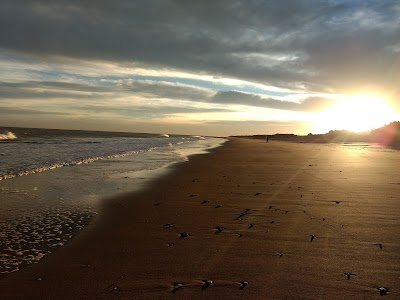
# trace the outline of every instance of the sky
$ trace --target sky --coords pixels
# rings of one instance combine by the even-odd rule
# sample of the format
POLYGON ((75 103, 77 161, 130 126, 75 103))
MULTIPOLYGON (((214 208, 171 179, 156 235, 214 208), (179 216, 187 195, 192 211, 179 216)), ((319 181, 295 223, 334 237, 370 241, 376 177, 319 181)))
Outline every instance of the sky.
POLYGON ((315 120, 321 121, 322 113, 339 101, 350 99, 355 95, 377 95, 389 104, 397 116, 400 111, 399 93, 400 65, 400 5, 399 1, 339 0, 278 1, 254 0, 208 0, 196 1, 174 0, 145 0, 141 1, 121 0, 63 0, 55 1, 3 0, 0 10, 0 126, 8 126, 208 135, 264 134, 287 133, 303 134, 316 133, 315 120))

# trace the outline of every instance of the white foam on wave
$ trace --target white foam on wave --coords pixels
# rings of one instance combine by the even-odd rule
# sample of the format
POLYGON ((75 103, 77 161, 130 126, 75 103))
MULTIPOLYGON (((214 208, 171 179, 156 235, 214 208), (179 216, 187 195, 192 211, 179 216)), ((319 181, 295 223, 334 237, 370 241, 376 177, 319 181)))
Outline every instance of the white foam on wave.
POLYGON ((17 137, 13 132, 9 131, 5 133, 0 133, 0 140, 10 140, 17 139, 17 137))
POLYGON ((137 153, 145 152, 154 150, 156 147, 144 150, 129 151, 112 155, 102 156, 87 157, 79 160, 73 160, 69 162, 64 161, 62 162, 58 162, 48 165, 44 165, 39 167, 27 169, 27 170, 12 173, 0 174, 0 180, 8 179, 26 175, 30 174, 39 173, 45 171, 51 170, 65 166, 80 165, 94 162, 98 160, 109 159, 127 156, 127 155, 131 155, 137 153))
MULTIPOLYGON (((144 152, 148 152, 166 147, 170 148, 174 145, 182 146, 182 143, 198 142, 200 140, 189 137, 183 140, 179 137, 159 138, 155 137, 145 138, 119 138, 119 137, 107 139, 101 138, 71 138, 55 137, 51 136, 28 138, 23 138, 20 143, 6 142, 0 143, 0 158, 1 162, 0 175, 0 181, 20 176, 37 173, 66 166, 86 164, 100 160, 116 158, 144 152)), ((12 137, 11 133, 7 133, 8 138, 12 137)))

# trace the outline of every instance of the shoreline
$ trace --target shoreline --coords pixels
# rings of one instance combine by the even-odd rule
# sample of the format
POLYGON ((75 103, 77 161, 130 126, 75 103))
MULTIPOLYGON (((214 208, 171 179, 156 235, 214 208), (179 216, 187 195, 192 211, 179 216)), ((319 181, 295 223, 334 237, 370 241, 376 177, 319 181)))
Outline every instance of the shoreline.
POLYGON ((137 191, 149 184, 153 179, 166 174, 169 167, 178 162, 186 161, 188 155, 203 152, 219 145, 223 141, 215 139, 195 142, 181 143, 174 146, 160 147, 146 151, 139 151, 132 155, 128 155, 111 159, 101 160, 87 164, 80 164, 37 173, 29 176, 20 176, 0 181, 0 196, 2 207, 0 214, 0 278, 10 273, 18 272, 29 265, 37 263, 70 242, 86 226, 97 216, 102 199, 115 198, 137 191))
POLYGON ((235 299, 251 298, 258 299, 367 299, 380 298, 377 287, 390 287, 389 296, 396 298, 399 294, 396 285, 400 273, 397 267, 400 260, 399 204, 396 198, 400 191, 400 184, 395 184, 398 173, 396 163, 400 161, 396 154, 365 149, 341 149, 324 145, 294 144, 235 138, 206 154, 190 156, 189 162, 176 164, 168 174, 152 181, 145 190, 104 201, 99 219, 69 244, 36 265, 0 279, 0 287, 3 299, 107 299, 111 298, 126 299, 212 298, 235 299), (344 274, 349 272, 356 274, 349 281, 344 274), (212 280, 208 287, 203 280, 212 280), (185 287, 177 287, 176 283, 182 283, 185 287))

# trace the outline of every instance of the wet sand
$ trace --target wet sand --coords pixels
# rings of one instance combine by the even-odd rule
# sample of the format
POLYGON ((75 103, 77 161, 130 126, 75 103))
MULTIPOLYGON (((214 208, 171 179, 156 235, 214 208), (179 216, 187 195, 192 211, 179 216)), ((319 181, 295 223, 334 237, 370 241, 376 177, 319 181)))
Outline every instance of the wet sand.
POLYGON ((383 297, 399 300, 400 264, 400 153, 396 151, 362 146, 324 144, 302 144, 244 139, 232 139, 222 147, 213 150, 208 154, 193 156, 189 162, 180 164, 167 175, 153 182, 143 191, 106 201, 97 221, 69 244, 43 260, 38 264, 0 279, 1 299, 285 299, 375 299, 383 297))

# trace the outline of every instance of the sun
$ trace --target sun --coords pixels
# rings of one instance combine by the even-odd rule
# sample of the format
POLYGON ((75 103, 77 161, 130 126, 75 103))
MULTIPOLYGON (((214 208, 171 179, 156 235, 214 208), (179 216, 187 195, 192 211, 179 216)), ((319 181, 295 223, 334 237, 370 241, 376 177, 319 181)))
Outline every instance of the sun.
POLYGON ((358 132, 368 131, 369 130, 380 127, 386 124, 397 120, 398 116, 393 109, 383 97, 368 95, 359 95, 355 96, 352 96, 343 100, 340 100, 326 110, 318 114, 314 123, 314 129, 315 133, 325 133, 331 130, 348 130, 358 132))

